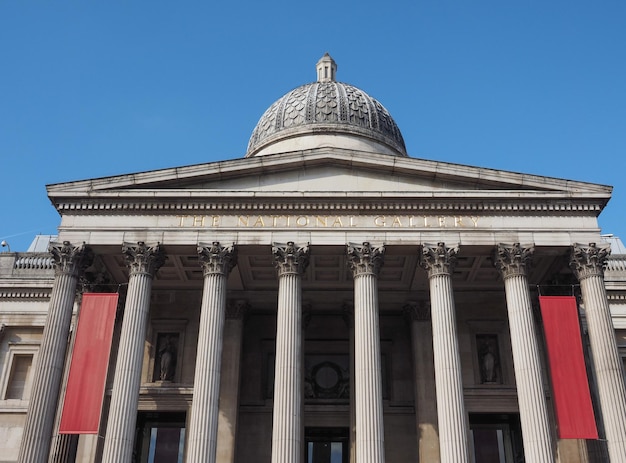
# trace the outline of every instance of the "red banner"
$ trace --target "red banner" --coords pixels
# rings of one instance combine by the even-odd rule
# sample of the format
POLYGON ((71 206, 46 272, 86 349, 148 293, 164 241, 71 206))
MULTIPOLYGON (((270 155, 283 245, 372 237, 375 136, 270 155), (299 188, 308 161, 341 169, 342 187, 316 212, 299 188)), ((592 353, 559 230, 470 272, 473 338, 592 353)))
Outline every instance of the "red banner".
POLYGON ((97 434, 99 429, 106 378, 110 354, 118 295, 109 293, 87 293, 83 296, 65 396, 59 432, 61 434, 97 434))
POLYGON ((540 296, 540 304, 546 340, 557 420, 559 438, 598 439, 598 434, 591 400, 583 353, 576 298, 568 296, 540 296))

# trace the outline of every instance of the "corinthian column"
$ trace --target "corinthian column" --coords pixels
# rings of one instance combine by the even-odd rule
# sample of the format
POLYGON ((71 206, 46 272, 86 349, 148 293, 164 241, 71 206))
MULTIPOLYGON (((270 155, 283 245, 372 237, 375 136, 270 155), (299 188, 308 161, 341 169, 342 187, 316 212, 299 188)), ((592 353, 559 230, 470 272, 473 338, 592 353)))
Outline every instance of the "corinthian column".
POLYGON ((275 367, 272 448, 272 463, 301 463, 304 452, 302 438, 302 401, 303 397, 302 354, 302 321, 301 276, 308 264, 309 256, 308 246, 298 247, 292 241, 285 244, 273 244, 274 263, 278 271, 279 282, 278 299, 275 367))
POLYGON ((545 392, 543 384, 537 337, 533 317, 526 270, 534 250, 532 246, 523 247, 518 243, 511 245, 500 244, 497 248, 495 264, 500 271, 504 280, 515 374, 525 456, 527 461, 540 463, 554 462, 554 450, 549 425, 545 392))
POLYGON ((450 248, 441 242, 435 246, 424 243, 420 265, 428 271, 430 290, 436 394, 441 463, 469 463, 467 419, 464 404, 464 396, 454 300, 451 281, 451 274, 459 247, 450 248))
POLYGON ((55 279, 50 301, 48 313, 38 357, 22 440, 18 458, 19 463, 42 463, 47 462, 49 454, 57 404, 62 377, 69 330, 79 272, 90 263, 90 257, 83 246, 72 246, 67 240, 62 243, 51 243, 49 249, 52 255, 55 268, 55 279))
POLYGON ((159 245, 149 246, 139 241, 136 245, 125 243, 122 248, 130 271, 127 296, 125 305, 109 412, 102 461, 106 463, 130 463, 132 458, 142 366, 151 291, 153 278, 156 272, 164 262, 165 257, 159 245))
POLYGON ((358 463, 385 463, 384 439, 381 362, 378 293, 377 282, 378 274, 383 262, 385 247, 372 247, 368 241, 361 245, 347 244, 348 261, 354 278, 354 320, 355 368, 354 372, 356 389, 355 394, 356 424, 356 456, 358 463))
POLYGON ((223 333, 226 303, 226 290, 228 274, 236 262, 234 246, 227 247, 221 246, 219 242, 213 242, 211 246, 199 245, 198 250, 204 276, 204 283, 194 381, 194 387, 186 461, 191 463, 198 462, 215 463, 216 455, 221 357, 223 342, 223 333))
POLYGON ((604 269, 610 250, 609 245, 599 247, 593 242, 587 246, 579 244, 574 245, 570 263, 580 283, 591 348, 594 369, 599 395, 602 418, 611 462, 626 462, 626 394, 620 359, 615 340, 615 334, 604 284, 604 269))

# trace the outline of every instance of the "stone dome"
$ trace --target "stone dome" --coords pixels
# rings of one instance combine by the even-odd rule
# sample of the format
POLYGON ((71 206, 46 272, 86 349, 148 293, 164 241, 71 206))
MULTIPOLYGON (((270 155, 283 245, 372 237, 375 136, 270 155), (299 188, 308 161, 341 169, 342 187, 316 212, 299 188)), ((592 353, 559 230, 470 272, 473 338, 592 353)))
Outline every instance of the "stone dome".
POLYGON ((326 53, 317 64, 318 81, 298 87, 287 93, 268 108, 258 122, 249 141, 246 157, 259 156, 274 153, 316 148, 325 146, 381 152, 393 155, 407 156, 404 140, 397 125, 387 110, 376 100, 363 91, 353 86, 335 81, 336 65, 334 60, 326 53))

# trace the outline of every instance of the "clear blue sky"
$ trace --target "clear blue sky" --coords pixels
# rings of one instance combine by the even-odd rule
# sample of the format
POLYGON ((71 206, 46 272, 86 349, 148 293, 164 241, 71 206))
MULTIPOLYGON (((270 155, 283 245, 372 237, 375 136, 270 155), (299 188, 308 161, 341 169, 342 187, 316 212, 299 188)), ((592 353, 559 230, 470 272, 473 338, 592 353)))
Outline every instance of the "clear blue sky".
POLYGON ((615 194, 599 220, 604 232, 625 237, 626 195, 626 1, 437 1, 409 0, 402 2, 343 1, 151 2, 39 2, 0 0, 0 239, 7 239, 13 251, 24 251, 36 233, 55 233, 59 218, 44 192, 46 184, 243 157, 256 121, 273 101, 296 86, 315 80, 314 64, 327 50, 338 62, 338 79, 361 88, 386 105, 402 130, 410 156, 613 185, 615 194))

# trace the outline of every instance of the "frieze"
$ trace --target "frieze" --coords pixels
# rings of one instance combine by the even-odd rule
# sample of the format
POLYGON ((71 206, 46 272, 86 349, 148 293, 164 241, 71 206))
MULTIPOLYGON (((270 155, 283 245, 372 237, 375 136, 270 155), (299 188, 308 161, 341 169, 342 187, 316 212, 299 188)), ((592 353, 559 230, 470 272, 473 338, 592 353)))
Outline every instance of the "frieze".
POLYGON ((232 228, 255 229, 273 228, 280 229, 305 228, 329 229, 336 228, 342 229, 347 228, 408 228, 412 229, 423 228, 478 228, 480 218, 476 216, 449 216, 441 215, 435 216, 421 215, 309 215, 180 215, 176 216, 178 228, 232 228))

